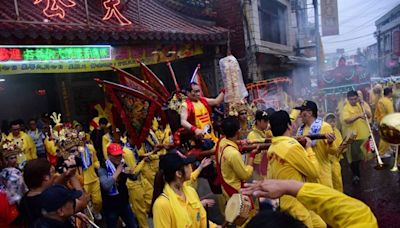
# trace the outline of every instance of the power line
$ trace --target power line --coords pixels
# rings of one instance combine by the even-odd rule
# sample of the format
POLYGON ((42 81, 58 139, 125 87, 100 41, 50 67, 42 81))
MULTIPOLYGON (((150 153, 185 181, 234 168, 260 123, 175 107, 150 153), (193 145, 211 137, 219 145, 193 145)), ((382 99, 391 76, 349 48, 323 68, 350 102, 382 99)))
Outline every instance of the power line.
POLYGON ((367 34, 360 36, 348 39, 342 40, 333 41, 329 42, 323 42, 325 43, 329 43, 327 44, 332 43, 336 43, 350 41, 355 40, 366 37, 373 35, 375 33, 371 33, 367 34))

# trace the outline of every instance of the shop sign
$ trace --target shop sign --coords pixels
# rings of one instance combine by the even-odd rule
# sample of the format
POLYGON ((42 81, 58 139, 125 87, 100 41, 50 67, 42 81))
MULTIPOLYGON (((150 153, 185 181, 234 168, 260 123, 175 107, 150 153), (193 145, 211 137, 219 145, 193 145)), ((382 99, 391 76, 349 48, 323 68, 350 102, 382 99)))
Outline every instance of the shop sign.
POLYGON ((8 64, 19 63, 49 62, 64 62, 73 60, 74 61, 97 60, 111 60, 111 46, 0 46, 0 62, 8 64))
POLYGON ((107 71, 111 70, 111 65, 122 69, 127 68, 138 67, 137 59, 148 65, 172 61, 197 55, 204 54, 201 45, 189 44, 182 45, 164 45, 132 46, 117 47, 105 46, 67 46, 63 47, 57 46, 0 46, 0 75, 4 75, 42 73, 69 73, 88 72, 107 71))

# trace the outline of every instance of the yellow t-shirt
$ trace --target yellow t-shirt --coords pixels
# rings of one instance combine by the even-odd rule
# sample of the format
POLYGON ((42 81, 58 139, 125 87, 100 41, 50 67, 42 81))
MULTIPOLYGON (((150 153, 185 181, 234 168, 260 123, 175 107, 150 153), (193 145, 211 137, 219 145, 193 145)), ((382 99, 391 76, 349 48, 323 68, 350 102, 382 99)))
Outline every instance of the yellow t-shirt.
MULTIPOLYGON (((201 203, 197 193, 193 188, 188 186, 184 186, 185 190, 186 188, 185 195, 186 199, 184 199, 175 193, 168 194, 164 189, 163 194, 158 197, 155 202, 153 206, 153 222, 155 228, 178 228, 178 223, 177 219, 182 218, 188 218, 191 224, 186 224, 185 228, 186 227, 195 228, 203 228, 207 226, 207 219, 206 212, 201 203), (179 205, 173 206, 178 208, 173 209, 169 200, 173 200, 172 197, 176 197, 179 205), (176 215, 175 213, 180 213, 176 215)), ((209 222, 210 227, 215 228, 216 224, 209 222)))
POLYGON ((298 193, 296 199, 308 209, 312 210, 316 213, 331 227, 362 228, 377 228, 378 226, 377 221, 374 215, 371 211, 369 207, 362 202, 337 191, 333 189, 319 184, 305 183, 298 193))
POLYGON ((357 106, 352 106, 351 104, 347 102, 347 103, 343 108, 342 113, 343 123, 346 127, 347 131, 351 131, 356 132, 357 136, 356 140, 363 140, 367 139, 370 135, 368 127, 367 122, 366 120, 360 118, 353 122, 354 123, 348 124, 344 121, 350 118, 352 118, 358 115, 363 114, 360 104, 355 105, 357 106))
MULTIPOLYGON (((315 146, 313 146, 313 150, 315 153, 320 166, 319 176, 317 182, 325 185, 329 187, 333 186, 332 182, 332 178, 331 161, 330 155, 336 155, 337 150, 337 146, 333 143, 329 144, 326 140, 316 140, 315 146)), ((327 122, 322 122, 322 125, 319 134, 333 133, 333 128, 327 122)), ((303 131, 303 135, 309 135, 309 126, 305 126, 303 131)), ((316 182, 312 179, 309 179, 310 182, 316 182)))
MULTIPOLYGON (((311 148, 305 149, 293 138, 285 136, 272 137, 272 143, 268 151, 268 174, 267 172, 268 179, 295 180, 305 182, 307 178, 317 178, 319 173, 319 165, 314 152, 311 148)), ((301 221, 309 227, 313 227, 312 216, 309 210, 300 203, 292 196, 285 195, 280 198, 280 206, 282 210, 288 213, 295 218, 301 221)))
MULTIPOLYGON (((134 175, 138 175, 141 171, 144 165, 144 160, 138 163, 137 162, 135 158, 134 153, 130 148, 126 147, 124 147, 123 150, 123 157, 126 164, 133 172, 134 175)), ((132 184, 133 181, 129 179, 128 178, 127 183, 128 186, 132 184)))
MULTIPOLYGON (((259 140, 261 141, 267 139, 265 138, 270 138, 272 137, 272 133, 269 129, 269 131, 263 131, 259 130, 255 127, 253 127, 253 130, 248 134, 247 139, 251 141, 253 140, 257 141, 259 140)), ((265 156, 266 151, 262 151, 262 152, 256 155, 254 159, 254 164, 260 164, 261 162, 262 156, 265 156)))
MULTIPOLYGON (((245 165, 242 159, 242 156, 236 143, 225 138, 220 141, 218 152, 218 159, 221 169, 221 175, 225 182, 237 190, 240 190, 241 186, 241 182, 249 179, 252 175, 253 171, 253 167, 249 165, 245 165), (221 150, 225 147, 224 151, 221 150)), ((223 192, 227 195, 225 191, 223 192)))
POLYGON ((111 137, 109 133, 106 133, 106 134, 102 136, 102 147, 104 159, 107 160, 108 158, 107 148, 112 142, 111 137))
MULTIPOLYGON (((96 152, 93 145, 89 144, 87 144, 87 146, 91 155, 92 159, 92 165, 89 166, 88 169, 83 171, 83 176, 84 184, 88 184, 92 183, 97 180, 98 180, 98 177, 95 171, 95 168, 99 168, 100 166, 100 164, 97 157, 96 152)), ((86 159, 82 157, 82 160, 86 159)), ((83 153, 84 155, 86 154, 84 153, 83 153)))
MULTIPOLYGON (((339 147, 343 141, 342 135, 341 134, 339 130, 335 127, 333 128, 335 135, 336 138, 334 142, 333 142, 338 149, 339 147)), ((335 162, 339 162, 341 157, 343 156, 341 155, 331 155, 331 161, 335 162)))
POLYGON ((378 123, 379 124, 383 118, 385 116, 394 112, 394 107, 392 99, 391 99, 387 97, 383 97, 378 101, 377 106, 375 112, 375 119, 378 123))

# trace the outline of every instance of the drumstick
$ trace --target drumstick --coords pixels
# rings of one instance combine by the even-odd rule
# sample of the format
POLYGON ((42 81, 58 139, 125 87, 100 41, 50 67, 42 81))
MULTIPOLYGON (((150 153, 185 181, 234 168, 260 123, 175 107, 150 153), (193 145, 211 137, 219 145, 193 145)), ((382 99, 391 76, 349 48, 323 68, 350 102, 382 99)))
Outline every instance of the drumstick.
POLYGON ((89 213, 91 220, 94 220, 94 218, 93 214, 90 209, 88 205, 87 204, 87 209, 89 213))
POLYGON ((91 225, 96 228, 100 228, 100 227, 96 225, 93 221, 89 220, 88 220, 91 225))

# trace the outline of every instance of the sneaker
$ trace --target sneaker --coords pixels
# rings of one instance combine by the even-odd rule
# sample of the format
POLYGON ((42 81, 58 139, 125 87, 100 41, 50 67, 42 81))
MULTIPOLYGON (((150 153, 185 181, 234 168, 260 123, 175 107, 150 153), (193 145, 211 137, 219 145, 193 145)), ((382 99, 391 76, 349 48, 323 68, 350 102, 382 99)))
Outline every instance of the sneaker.
POLYGON ((360 178, 357 176, 353 176, 353 178, 352 182, 354 185, 358 185, 360 181, 360 178))
POLYGON ((102 216, 101 213, 92 213, 94 214, 94 218, 97 220, 102 220, 102 216))
POLYGON ((391 153, 384 153, 386 154, 379 156, 382 158, 390 158, 391 157, 391 153))

